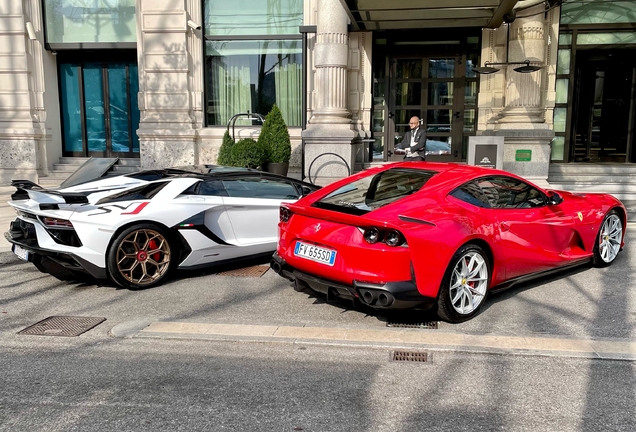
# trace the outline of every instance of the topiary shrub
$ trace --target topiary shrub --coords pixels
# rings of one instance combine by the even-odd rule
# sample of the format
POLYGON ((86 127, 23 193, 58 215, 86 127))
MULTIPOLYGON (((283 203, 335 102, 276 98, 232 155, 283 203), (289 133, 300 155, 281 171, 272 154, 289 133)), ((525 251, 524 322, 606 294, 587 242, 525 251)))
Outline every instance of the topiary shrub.
POLYGON ((243 138, 234 144, 231 148, 231 152, 230 154, 232 166, 251 168, 257 168, 261 167, 267 162, 268 152, 264 146, 251 138, 243 138))
POLYGON ((274 104, 272 108, 265 118, 258 140, 268 151, 268 158, 267 162, 278 163, 282 163, 289 162, 291 155, 291 145, 290 138, 287 126, 282 116, 280 109, 274 104))
POLYGON ((227 130, 224 135, 222 142, 217 158, 217 165, 233 166, 231 156, 231 150, 234 145, 234 141, 227 130))

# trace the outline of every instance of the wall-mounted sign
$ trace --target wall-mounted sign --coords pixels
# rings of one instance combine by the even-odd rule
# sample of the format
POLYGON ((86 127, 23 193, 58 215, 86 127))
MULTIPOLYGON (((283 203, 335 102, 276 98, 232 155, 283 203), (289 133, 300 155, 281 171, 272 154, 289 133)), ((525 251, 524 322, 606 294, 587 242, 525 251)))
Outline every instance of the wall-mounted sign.
POLYGON ((519 149, 520 150, 516 150, 515 157, 515 161, 531 161, 532 155, 532 150, 528 149, 527 150, 523 150, 519 149))
POLYGON ((469 143, 467 160, 468 164, 478 166, 490 168, 502 169, 503 165, 503 151, 504 137, 494 136, 469 136, 469 143))

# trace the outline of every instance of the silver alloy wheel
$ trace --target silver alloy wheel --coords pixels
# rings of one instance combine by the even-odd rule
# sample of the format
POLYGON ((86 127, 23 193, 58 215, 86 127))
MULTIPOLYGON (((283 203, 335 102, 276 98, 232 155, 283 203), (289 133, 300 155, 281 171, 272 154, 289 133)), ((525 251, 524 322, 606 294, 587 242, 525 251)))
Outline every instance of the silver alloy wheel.
POLYGON ((456 312, 463 315, 470 314, 478 308, 485 297, 488 283, 488 270, 486 262, 480 254, 474 251, 470 251, 461 257, 456 264, 451 277, 449 291, 451 303, 456 312))
POLYGON ((118 272, 130 283, 140 286, 148 285, 154 282, 165 274, 170 265, 171 253, 169 244, 166 238, 160 233, 151 229, 140 229, 130 232, 118 245, 116 255, 118 272))
POLYGON ((622 237, 622 223, 617 214, 610 214, 604 221, 599 233, 598 244, 598 248, 601 259, 606 263, 611 263, 616 257, 619 251, 622 237))

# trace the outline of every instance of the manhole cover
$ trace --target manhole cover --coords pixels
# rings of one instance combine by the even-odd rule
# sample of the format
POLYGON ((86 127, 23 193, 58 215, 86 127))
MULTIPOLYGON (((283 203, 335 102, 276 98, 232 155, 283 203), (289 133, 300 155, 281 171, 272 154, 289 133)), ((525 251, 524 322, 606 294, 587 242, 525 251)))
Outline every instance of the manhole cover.
POLYGON ((255 265, 257 266, 252 266, 236 269, 220 272, 216 275, 228 276, 251 277, 261 277, 269 268, 269 266, 263 265, 255 265))
POLYGON ((18 334, 33 335, 56 336, 78 336, 103 322, 107 318, 99 317, 83 317, 61 316, 52 316, 45 319, 18 332, 18 334))
POLYGON ((409 351, 393 351, 392 359, 393 361, 414 362, 428 362, 429 358, 429 354, 427 352, 409 351))
POLYGON ((411 328, 434 329, 438 329, 438 321, 424 322, 417 323, 407 322, 395 322, 387 321, 386 326, 388 327, 411 328))

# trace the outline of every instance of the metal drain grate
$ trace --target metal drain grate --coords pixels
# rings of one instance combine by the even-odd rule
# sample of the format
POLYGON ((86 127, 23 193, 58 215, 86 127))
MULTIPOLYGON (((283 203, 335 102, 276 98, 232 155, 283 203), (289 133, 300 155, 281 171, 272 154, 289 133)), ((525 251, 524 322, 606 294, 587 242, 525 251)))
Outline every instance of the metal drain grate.
POLYGON ((393 351, 392 359, 393 361, 414 362, 429 362, 429 353, 425 352, 409 351, 393 351))
POLYGON ((228 276, 251 277, 261 277, 269 268, 269 266, 263 265, 255 265, 257 266, 252 266, 236 269, 220 272, 216 275, 228 276))
POLYGON ((386 324, 387 327, 410 328, 434 329, 438 329, 438 322, 436 321, 416 323, 402 322, 392 322, 388 321, 386 324))
POLYGON ((47 318, 20 331, 18 334, 31 335, 56 336, 77 336, 93 328, 106 320, 106 318, 100 317, 84 317, 62 316, 53 316, 47 318))

